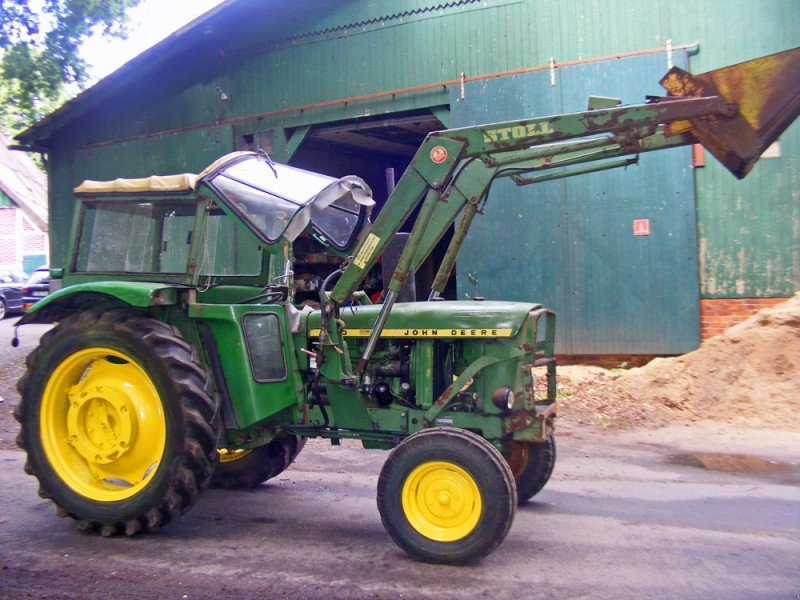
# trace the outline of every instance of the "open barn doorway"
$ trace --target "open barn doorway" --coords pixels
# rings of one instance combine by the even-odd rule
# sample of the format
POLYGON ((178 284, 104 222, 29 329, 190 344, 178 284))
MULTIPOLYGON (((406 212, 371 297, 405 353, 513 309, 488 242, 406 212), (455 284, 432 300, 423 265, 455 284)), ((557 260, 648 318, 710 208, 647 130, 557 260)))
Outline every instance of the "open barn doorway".
MULTIPOLYGON (((414 155, 428 134, 446 128, 430 110, 421 112, 399 113, 377 117, 367 117, 312 126, 290 161, 291 165, 323 173, 332 176, 359 175, 371 186, 376 203, 373 220, 383 207, 394 186, 409 165, 414 155)), ((408 301, 426 299, 436 274, 436 267, 444 254, 451 235, 447 234, 432 255, 415 275, 414 285, 404 289, 401 299, 408 301)), ((366 291, 376 299, 385 281, 384 271, 390 274, 402 248, 403 233, 409 233, 416 217, 416 211, 401 228, 397 242, 385 253, 380 267, 372 272, 365 283, 366 291)), ((444 298, 455 298, 455 279, 451 276, 452 283, 445 289, 444 298)), ((299 246, 295 249, 295 253, 305 254, 303 244, 311 244, 298 239, 299 246)))

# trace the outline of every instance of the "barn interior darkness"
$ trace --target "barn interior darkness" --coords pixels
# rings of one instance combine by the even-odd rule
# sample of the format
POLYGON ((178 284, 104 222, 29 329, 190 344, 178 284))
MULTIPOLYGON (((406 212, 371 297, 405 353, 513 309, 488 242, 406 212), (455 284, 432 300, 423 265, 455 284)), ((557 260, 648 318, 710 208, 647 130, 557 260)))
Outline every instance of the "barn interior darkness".
MULTIPOLYGON (((430 111, 412 113, 404 113, 315 125, 311 129, 304 140, 290 160, 291 165, 337 177, 356 175, 364 179, 371 187, 376 204, 372 218, 377 216, 387 200, 393 186, 401 177, 428 133, 446 128, 430 111)), ((426 299, 435 276, 434 265, 439 263, 445 252, 451 236, 449 232, 415 276, 415 299, 426 299)), ((455 298, 455 280, 453 275, 443 295, 447 299, 455 298)), ((417 214, 416 210, 401 228, 401 232, 410 232, 417 214)))

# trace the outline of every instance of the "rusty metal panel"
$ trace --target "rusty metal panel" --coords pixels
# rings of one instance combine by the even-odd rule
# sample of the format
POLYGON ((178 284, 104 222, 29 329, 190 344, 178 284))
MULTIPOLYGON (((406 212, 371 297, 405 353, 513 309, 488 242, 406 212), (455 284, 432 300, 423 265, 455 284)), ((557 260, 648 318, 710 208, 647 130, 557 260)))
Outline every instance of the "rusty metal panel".
MULTIPOLYGON (((699 297, 695 227, 694 194, 690 147, 641 156, 639 167, 588 175, 521 188, 500 181, 493 187, 485 215, 477 219, 458 264, 458 296, 482 295, 488 299, 506 299, 542 302, 558 311, 557 352, 564 354, 612 354, 616 353, 675 354, 690 351, 699 345, 699 297), (636 235, 633 222, 648 219, 649 235, 636 235)), ((496 79, 467 86, 464 99, 454 95, 451 112, 458 125, 582 110, 591 93, 609 96, 624 90, 626 103, 638 101, 646 94, 658 93, 658 80, 666 68, 662 56, 643 56, 559 69, 553 86, 548 72, 496 79)), ((686 64, 686 53, 675 57, 676 63, 686 64)))

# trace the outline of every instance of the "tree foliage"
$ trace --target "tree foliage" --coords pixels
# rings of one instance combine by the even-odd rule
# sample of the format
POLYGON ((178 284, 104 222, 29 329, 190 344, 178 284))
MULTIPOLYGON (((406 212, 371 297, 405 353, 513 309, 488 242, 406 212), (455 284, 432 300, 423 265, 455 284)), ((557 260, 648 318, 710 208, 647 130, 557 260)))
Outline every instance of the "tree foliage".
POLYGON ((0 128, 10 133, 15 133, 30 125, 64 101, 67 88, 82 89, 87 80, 87 66, 79 53, 80 46, 88 38, 97 34, 112 37, 125 37, 126 11, 142 0, 41 0, 35 3, 28 0, 0 0, 0 128))

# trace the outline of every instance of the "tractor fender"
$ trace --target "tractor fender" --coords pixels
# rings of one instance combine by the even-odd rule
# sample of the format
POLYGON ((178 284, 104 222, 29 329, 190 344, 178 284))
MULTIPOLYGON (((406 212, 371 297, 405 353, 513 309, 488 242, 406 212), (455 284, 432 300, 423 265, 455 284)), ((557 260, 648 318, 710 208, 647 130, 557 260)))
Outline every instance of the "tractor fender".
POLYGON ((101 304, 112 306, 128 306, 138 308, 144 308, 177 304, 180 290, 185 288, 158 282, 102 281, 72 285, 60 289, 35 303, 16 324, 18 326, 33 323, 48 323, 58 321, 70 313, 101 304))

